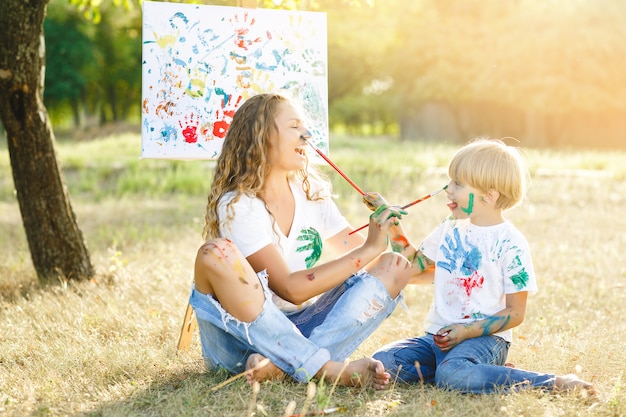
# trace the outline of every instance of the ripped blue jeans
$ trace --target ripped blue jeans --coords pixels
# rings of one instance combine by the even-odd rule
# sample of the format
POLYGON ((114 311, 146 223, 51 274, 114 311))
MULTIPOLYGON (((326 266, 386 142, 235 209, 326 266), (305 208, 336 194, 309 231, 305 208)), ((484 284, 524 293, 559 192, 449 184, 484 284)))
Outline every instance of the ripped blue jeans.
POLYGON ((233 373, 244 372, 247 358, 254 353, 261 354, 297 381, 306 383, 330 360, 344 362, 357 348, 393 311, 402 298, 402 294, 392 299, 383 283, 363 270, 347 279, 344 283, 320 296, 313 304, 302 310, 287 313, 283 312, 273 303, 265 272, 257 274, 265 292, 264 309, 255 320, 249 323, 240 321, 224 310, 214 296, 202 294, 193 288, 189 301, 194 309, 199 327, 203 359, 209 369, 224 368, 233 373))
POLYGON ((556 375, 552 374, 540 373, 504 366, 510 344, 500 337, 491 335, 467 339, 447 352, 443 352, 435 343, 432 334, 428 333, 424 336, 400 340, 383 347, 372 356, 381 361, 393 379, 410 383, 422 382, 427 383, 434 383, 441 388, 459 391, 464 393, 485 394, 512 391, 528 388, 553 389, 556 375))

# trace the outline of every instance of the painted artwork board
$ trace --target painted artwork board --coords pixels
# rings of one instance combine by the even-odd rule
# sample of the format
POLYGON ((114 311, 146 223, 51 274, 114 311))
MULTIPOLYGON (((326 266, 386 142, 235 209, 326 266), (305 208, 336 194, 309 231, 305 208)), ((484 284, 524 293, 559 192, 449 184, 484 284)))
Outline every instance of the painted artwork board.
POLYGON ((283 91, 294 97, 304 110, 307 126, 312 136, 312 143, 327 154, 328 144, 327 37, 325 13, 231 7, 143 1, 142 52, 142 157, 170 159, 214 159, 218 156, 235 111, 250 97, 260 93, 283 91))

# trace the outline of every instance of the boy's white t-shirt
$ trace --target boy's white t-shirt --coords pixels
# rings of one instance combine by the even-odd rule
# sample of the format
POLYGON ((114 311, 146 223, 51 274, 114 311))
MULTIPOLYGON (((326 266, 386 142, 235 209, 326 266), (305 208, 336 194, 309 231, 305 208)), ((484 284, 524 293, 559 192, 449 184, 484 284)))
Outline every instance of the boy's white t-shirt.
MULTIPOLYGON (((261 199, 244 195, 230 208, 232 220, 228 221, 229 217, 226 206, 234 197, 234 193, 228 193, 224 195, 219 205, 220 231, 222 236, 232 241, 242 253, 246 257, 271 244, 275 245, 286 261, 292 272, 307 269, 313 266, 321 257, 324 241, 338 233, 350 225, 331 198, 313 201, 308 200, 300 185, 294 181, 290 181, 290 185, 295 201, 295 214, 289 236, 285 236, 274 222, 261 199)), ((293 311, 311 304, 315 299, 309 300, 301 305, 295 305, 273 294, 273 302, 283 311, 293 311)))
MULTIPOLYGON (((435 333, 444 326, 455 323, 468 323, 486 318, 506 308, 506 295, 522 291, 537 292, 537 284, 528 242, 512 223, 506 221, 495 226, 482 227, 471 224, 470 219, 457 219, 447 218, 425 239, 420 248, 424 255, 435 262, 434 299, 425 321, 425 330, 430 333, 435 333)), ((512 329, 495 334, 508 341, 512 342, 512 329)))

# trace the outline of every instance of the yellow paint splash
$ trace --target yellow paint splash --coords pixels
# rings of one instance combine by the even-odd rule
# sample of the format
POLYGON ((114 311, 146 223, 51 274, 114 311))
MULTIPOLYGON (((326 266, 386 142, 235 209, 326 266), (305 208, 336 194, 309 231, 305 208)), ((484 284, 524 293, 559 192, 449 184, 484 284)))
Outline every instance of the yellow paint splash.
POLYGON ((247 280, 245 278, 245 273, 244 268, 240 260, 238 260, 233 264, 233 268, 238 275, 241 282, 245 284, 249 284, 247 280))

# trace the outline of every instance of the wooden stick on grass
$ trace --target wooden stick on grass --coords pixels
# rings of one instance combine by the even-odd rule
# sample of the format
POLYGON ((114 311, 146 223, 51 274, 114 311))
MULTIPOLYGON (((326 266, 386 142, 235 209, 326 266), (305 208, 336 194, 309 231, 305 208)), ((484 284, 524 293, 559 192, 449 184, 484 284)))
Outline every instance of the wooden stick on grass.
POLYGON ((261 361, 253 368, 231 377, 219 384, 211 388, 209 392, 214 392, 236 380, 268 365, 270 361, 267 357, 261 361))

